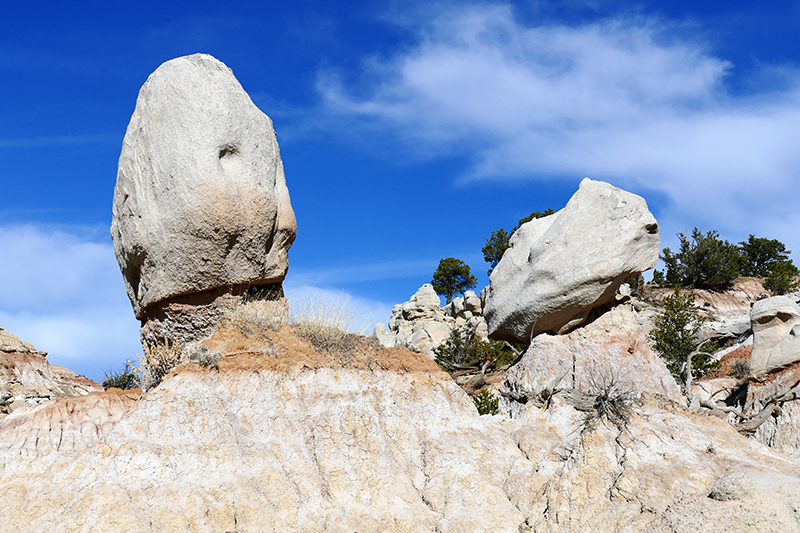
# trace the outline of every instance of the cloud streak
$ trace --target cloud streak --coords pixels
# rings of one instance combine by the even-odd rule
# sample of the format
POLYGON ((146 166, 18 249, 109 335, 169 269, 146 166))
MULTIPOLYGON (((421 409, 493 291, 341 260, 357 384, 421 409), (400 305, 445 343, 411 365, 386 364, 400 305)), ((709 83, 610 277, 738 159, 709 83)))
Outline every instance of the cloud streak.
POLYGON ((657 192, 670 201, 659 219, 668 234, 692 224, 716 229, 744 240, 749 232, 783 240, 792 248, 800 250, 800 238, 784 221, 795 216, 800 158, 795 139, 800 138, 800 77, 795 69, 779 65, 764 68, 782 72, 779 88, 735 96, 725 85, 736 69, 731 62, 713 55, 706 44, 690 35, 678 24, 647 18, 615 18, 577 25, 554 24, 526 25, 517 20, 510 6, 492 5, 442 11, 420 26, 414 45, 388 57, 366 59, 358 92, 330 71, 319 75, 318 88, 328 113, 394 132, 413 150, 454 150, 470 155, 472 164, 461 180, 579 179, 585 175, 626 187, 657 192))

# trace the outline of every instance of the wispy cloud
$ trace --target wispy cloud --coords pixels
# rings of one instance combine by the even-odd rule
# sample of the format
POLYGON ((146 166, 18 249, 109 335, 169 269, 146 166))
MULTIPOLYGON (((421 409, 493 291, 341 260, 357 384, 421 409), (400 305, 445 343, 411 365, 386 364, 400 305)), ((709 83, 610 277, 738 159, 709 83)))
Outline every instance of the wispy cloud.
POLYGON ((360 85, 348 84, 328 70, 317 81, 327 111, 341 118, 392 132, 415 150, 455 150, 471 154, 472 164, 462 180, 578 179, 584 175, 632 188, 658 192, 670 200, 660 220, 670 234, 688 224, 714 228, 743 239, 749 232, 783 240, 800 251, 800 236, 784 222, 794 215, 800 188, 800 156, 794 139, 800 138, 800 74, 793 66, 773 65, 764 69, 780 73, 781 83, 740 96, 728 90, 725 82, 737 66, 713 55, 707 45, 677 24, 649 18, 617 18, 576 25, 553 23, 526 25, 518 20, 510 6, 493 5, 445 10, 418 26, 416 43, 392 56, 365 60, 360 85))

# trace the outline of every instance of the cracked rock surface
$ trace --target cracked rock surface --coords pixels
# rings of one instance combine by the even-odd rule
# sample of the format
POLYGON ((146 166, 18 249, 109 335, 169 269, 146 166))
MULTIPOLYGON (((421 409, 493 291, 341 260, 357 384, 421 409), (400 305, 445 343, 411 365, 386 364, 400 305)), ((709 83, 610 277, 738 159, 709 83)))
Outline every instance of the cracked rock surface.
POLYGON ((333 364, 302 342, 270 333, 276 345, 275 355, 239 355, 223 358, 217 371, 183 366, 137 401, 132 393, 108 392, 52 402, 0 422, 0 531, 78 531, 471 532, 768 531, 783 532, 800 530, 800 466, 755 442, 741 437, 724 421, 697 416, 661 397, 645 394, 613 421, 597 412, 579 412, 556 396, 545 409, 527 403, 514 420, 478 415, 467 395, 423 356, 375 346, 377 356, 363 355, 366 365, 333 364), (409 358, 401 365, 387 364, 391 355, 409 358), (295 356, 303 362, 282 366, 278 360, 295 356))

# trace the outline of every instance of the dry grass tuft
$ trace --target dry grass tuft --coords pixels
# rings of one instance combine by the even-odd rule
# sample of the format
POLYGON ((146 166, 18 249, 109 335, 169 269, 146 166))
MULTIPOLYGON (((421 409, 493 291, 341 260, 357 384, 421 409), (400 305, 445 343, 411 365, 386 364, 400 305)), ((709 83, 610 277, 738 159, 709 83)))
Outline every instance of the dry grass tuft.
MULTIPOLYGON (((184 345, 176 341, 171 344, 168 339, 164 339, 164 345, 156 343, 152 345, 145 342, 144 347, 144 356, 138 356, 139 364, 135 369, 144 392, 156 387, 169 372, 181 362, 184 345)), ((128 364, 133 368, 132 364, 129 360, 128 364)))
POLYGON ((309 296, 292 295, 290 302, 289 323, 297 336, 307 341, 318 350, 330 353, 348 353, 358 348, 367 340, 363 338, 370 324, 370 317, 361 320, 359 312, 353 310, 349 305, 350 297, 333 295, 319 291, 309 296))

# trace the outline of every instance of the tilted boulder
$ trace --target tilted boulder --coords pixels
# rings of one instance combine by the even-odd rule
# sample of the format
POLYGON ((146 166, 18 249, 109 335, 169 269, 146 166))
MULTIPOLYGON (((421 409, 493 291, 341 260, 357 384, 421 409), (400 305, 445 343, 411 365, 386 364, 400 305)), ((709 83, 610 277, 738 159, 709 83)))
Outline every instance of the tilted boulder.
POLYGON ((618 288, 627 277, 655 266, 660 248, 658 226, 644 199, 606 183, 585 178, 565 208, 552 215, 523 224, 511 237, 509 247, 492 273, 484 310, 490 338, 528 343, 532 335, 550 331, 563 333, 582 323, 591 309, 612 301, 618 288))
MULTIPOLYGON (((123 142, 113 203, 112 240, 136 317, 143 321, 171 313, 162 304, 180 296, 202 294, 210 295, 199 300, 207 304, 232 288, 272 285, 275 294, 288 269, 287 252, 296 235, 296 225, 272 121, 256 107, 227 66, 209 55, 197 54, 167 61, 151 75, 141 89, 123 142)), ((189 315, 177 321, 191 322, 197 318, 189 315)))
POLYGON ((762 377, 768 373, 800 361, 800 305, 793 299, 787 296, 777 296, 756 302, 753 306, 750 317, 754 337, 752 354, 750 363, 752 377, 762 377))

